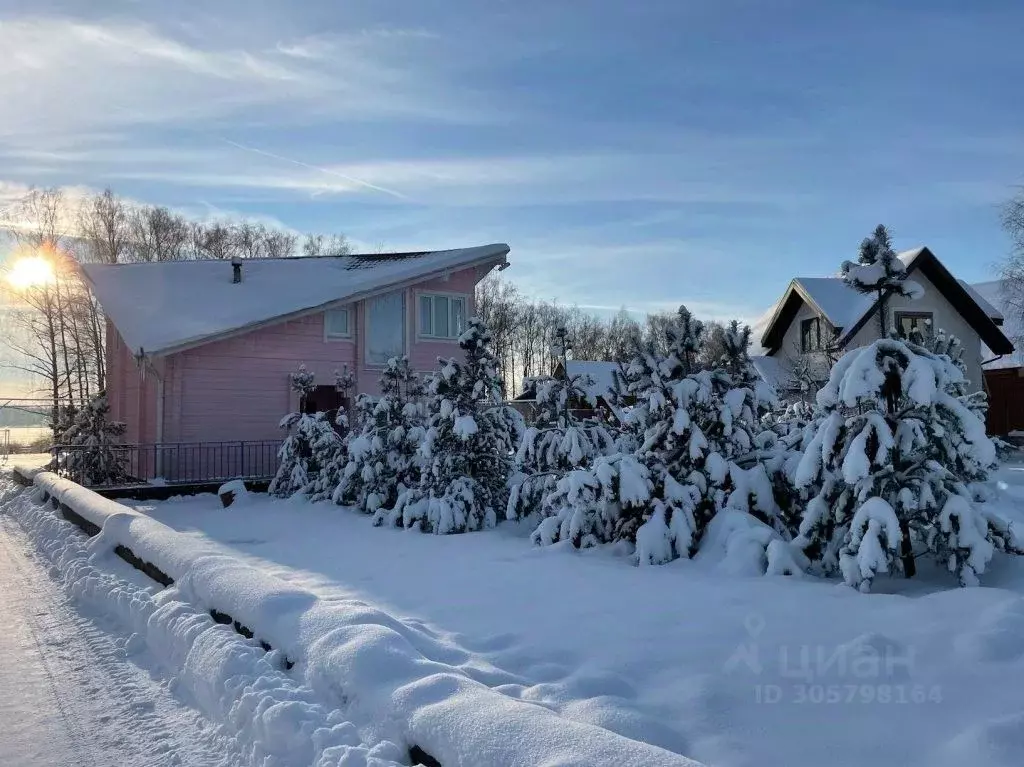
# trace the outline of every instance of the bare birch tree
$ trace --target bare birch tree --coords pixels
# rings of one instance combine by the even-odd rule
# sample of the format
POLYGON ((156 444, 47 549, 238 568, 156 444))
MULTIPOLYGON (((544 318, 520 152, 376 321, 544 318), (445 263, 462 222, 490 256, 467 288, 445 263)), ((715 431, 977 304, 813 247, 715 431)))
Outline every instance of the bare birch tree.
MULTIPOLYGON (((1011 241, 1011 252, 1002 265, 1003 297, 1006 307, 1019 321, 1024 319, 1024 187, 1002 208, 1002 224, 1011 241)), ((1013 338, 1014 343, 1023 342, 1024 338, 1013 338)))
MULTIPOLYGON (((100 305, 91 294, 77 264, 87 262, 109 264, 197 259, 297 255, 298 235, 249 221, 195 221, 165 207, 129 203, 109 189, 73 202, 59 188, 33 189, 0 213, 0 234, 14 238, 18 251, 12 261, 30 257, 42 259, 52 267, 53 278, 17 287, 5 279, 0 279, 4 331, 0 340, 10 351, 3 366, 27 374, 42 387, 51 403, 51 425, 56 424, 60 412, 66 406, 83 404, 106 386, 105 322, 100 305)), ((322 254, 341 255, 350 250, 343 234, 326 235, 309 235, 322 254)))

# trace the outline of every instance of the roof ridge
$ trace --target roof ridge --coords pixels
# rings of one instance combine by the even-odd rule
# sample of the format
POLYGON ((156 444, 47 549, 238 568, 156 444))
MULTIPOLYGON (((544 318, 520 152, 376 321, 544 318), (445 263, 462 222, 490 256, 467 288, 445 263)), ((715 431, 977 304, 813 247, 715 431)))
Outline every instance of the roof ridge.
MULTIPOLYGON (((447 253, 462 250, 471 250, 475 248, 488 247, 488 245, 459 248, 431 249, 416 251, 391 251, 331 254, 241 257, 245 263, 265 262, 304 261, 347 258, 366 259, 393 259, 408 258, 447 253)), ((152 261, 139 261, 112 263, 90 262, 90 265, 111 266, 131 266, 161 264, 180 264, 230 262, 229 258, 188 258, 186 259, 172 259, 152 261)))
MULTIPOLYGON (((916 247, 896 252, 897 258, 910 257, 915 257, 921 254, 925 250, 927 250, 927 246, 922 245, 916 247)), ((821 276, 814 276, 794 277, 793 280, 800 281, 812 279, 834 279, 842 280, 842 274, 836 274, 821 276)))

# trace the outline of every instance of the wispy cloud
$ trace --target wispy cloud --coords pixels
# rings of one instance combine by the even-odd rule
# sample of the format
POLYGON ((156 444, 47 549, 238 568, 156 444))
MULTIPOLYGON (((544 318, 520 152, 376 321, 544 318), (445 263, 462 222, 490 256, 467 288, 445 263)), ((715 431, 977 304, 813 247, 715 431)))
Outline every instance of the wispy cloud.
POLYGON ((383 115, 447 121, 480 113, 479 107, 472 109, 431 74, 429 66, 409 66, 396 52, 395 42, 386 35, 362 35, 354 45, 342 37, 326 35, 281 41, 255 40, 249 46, 225 48, 217 36, 185 40, 164 29, 137 21, 83 22, 49 15, 0 21, 0 104, 0 135, 7 137, 52 135, 85 130, 151 123, 180 124, 241 114, 263 123, 286 124, 329 117, 366 121, 383 115))

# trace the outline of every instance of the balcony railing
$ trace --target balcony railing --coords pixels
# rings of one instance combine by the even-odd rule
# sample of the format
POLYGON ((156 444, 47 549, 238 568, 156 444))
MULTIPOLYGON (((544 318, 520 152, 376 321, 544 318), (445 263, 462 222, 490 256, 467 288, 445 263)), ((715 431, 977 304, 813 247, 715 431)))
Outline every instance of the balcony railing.
POLYGON ((273 478, 279 464, 278 453, 282 441, 222 441, 210 442, 149 444, 128 444, 102 447, 105 455, 97 462, 96 447, 77 445, 57 445, 52 448, 57 473, 85 486, 184 484, 193 483, 209 483, 234 479, 263 480, 273 478), (106 469, 102 473, 94 470, 98 462, 106 469))

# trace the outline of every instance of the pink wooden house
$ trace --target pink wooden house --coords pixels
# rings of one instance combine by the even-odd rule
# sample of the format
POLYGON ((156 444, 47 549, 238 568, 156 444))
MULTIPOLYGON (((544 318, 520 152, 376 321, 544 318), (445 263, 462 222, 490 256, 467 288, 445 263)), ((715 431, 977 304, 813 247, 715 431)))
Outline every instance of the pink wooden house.
MULTIPOLYGON (((279 419, 298 405, 289 385, 289 376, 301 363, 316 374, 315 404, 326 411, 343 405, 334 389, 334 373, 347 367, 356 374, 357 392, 376 393, 380 369, 391 356, 407 354, 414 369, 424 372, 435 369, 437 358, 458 355, 457 338, 473 311, 474 287, 491 269, 507 267, 508 245, 495 244, 478 247, 427 252, 225 261, 184 261, 110 265, 88 264, 82 268, 107 318, 107 389, 112 418, 127 424, 125 443, 160 446, 137 458, 136 474, 183 479, 191 471, 181 467, 182 445, 277 443, 283 438, 279 419)), ((237 458, 213 457, 213 448, 206 448, 208 461, 228 461, 226 468, 207 467, 203 474, 266 473, 256 469, 240 470, 237 458)))

